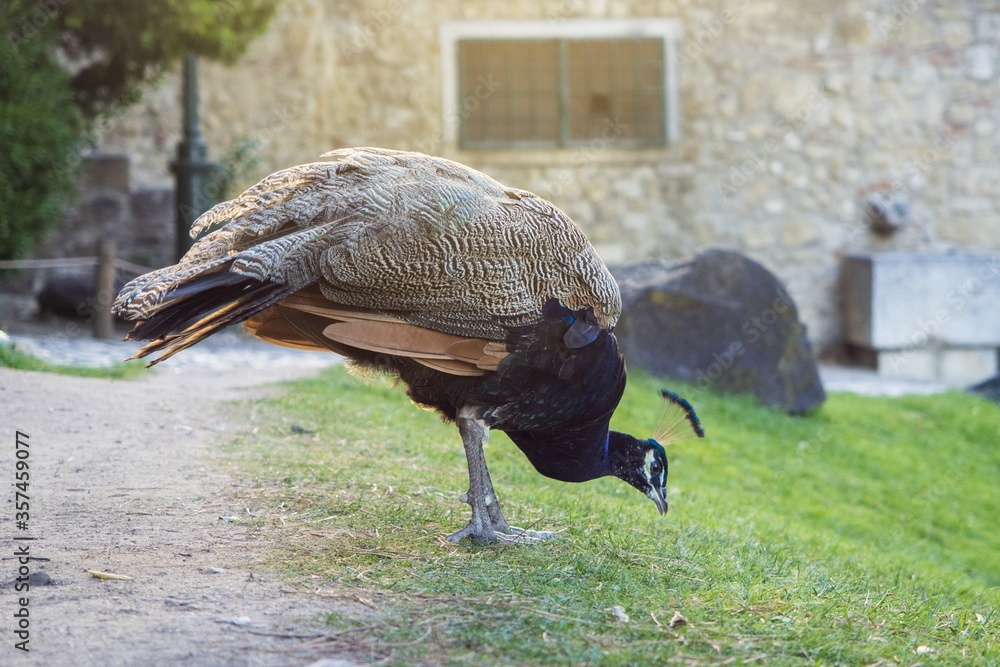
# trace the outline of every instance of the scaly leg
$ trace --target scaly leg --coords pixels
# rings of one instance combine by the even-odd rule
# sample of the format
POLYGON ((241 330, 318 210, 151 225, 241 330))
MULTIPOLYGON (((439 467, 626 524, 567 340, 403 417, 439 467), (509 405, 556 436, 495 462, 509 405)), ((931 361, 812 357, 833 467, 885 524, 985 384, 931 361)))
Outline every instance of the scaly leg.
POLYGON ((456 420, 463 441, 469 470, 470 484, 469 491, 460 498, 472 506, 472 517, 465 527, 447 537, 448 541, 457 542, 469 536, 476 542, 537 542, 555 537, 555 532, 524 530, 509 526, 501 511, 487 467, 483 450, 483 444, 488 436, 489 430, 481 420, 469 417, 463 417, 461 411, 456 420))

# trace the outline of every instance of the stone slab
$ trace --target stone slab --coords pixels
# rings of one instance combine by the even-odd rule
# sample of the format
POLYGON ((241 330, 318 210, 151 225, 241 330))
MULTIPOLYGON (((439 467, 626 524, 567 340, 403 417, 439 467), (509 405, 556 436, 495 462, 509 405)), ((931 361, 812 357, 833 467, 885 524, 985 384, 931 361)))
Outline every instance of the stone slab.
POLYGON ((941 350, 939 360, 939 376, 941 380, 950 385, 963 387, 979 383, 998 374, 998 351, 994 348, 958 348, 941 350))
POLYGON ((888 252, 845 257, 841 267, 840 296, 845 341, 875 350, 908 350, 933 345, 945 347, 1000 347, 1000 254, 958 253, 952 254, 888 252))
POLYGON ((879 377, 912 380, 927 382, 939 382, 951 387, 967 387, 997 375, 1000 365, 997 348, 919 348, 917 349, 881 351, 877 353, 877 373, 879 377))

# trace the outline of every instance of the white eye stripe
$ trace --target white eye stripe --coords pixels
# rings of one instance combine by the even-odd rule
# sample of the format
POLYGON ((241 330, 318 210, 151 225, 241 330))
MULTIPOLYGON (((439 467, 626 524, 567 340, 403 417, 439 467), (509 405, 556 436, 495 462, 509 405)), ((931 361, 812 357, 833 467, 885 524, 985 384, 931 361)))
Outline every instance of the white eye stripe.
POLYGON ((652 483, 655 481, 662 485, 664 480, 664 471, 661 465, 661 470, 657 473, 654 474, 653 470, 653 466, 656 462, 655 453, 652 449, 646 452, 644 459, 644 472, 648 480, 652 483))

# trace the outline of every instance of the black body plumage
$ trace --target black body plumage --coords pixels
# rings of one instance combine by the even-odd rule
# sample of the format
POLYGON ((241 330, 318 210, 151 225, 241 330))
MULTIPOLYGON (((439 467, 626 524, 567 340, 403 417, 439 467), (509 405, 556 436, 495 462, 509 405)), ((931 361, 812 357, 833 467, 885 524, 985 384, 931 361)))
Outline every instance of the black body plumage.
POLYGON ((609 421, 623 394, 626 382, 625 366, 612 332, 600 330, 589 344, 574 348, 567 346, 565 339, 575 323, 588 319, 587 311, 571 311, 552 299, 545 305, 542 322, 511 329, 507 342, 510 353, 492 374, 474 378, 450 376, 416 364, 384 360, 404 381, 413 400, 436 409, 449 419, 454 419, 458 408, 467 404, 478 406, 478 416, 490 428, 504 431, 542 475, 562 481, 581 482, 612 474, 609 455, 609 421))

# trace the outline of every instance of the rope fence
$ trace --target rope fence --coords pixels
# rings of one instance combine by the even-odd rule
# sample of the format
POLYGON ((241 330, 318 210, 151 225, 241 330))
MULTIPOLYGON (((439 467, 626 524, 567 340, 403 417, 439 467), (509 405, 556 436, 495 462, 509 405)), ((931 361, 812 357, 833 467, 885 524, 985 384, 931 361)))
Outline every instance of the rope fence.
MULTIPOLYGON (((0 261, 0 269, 30 269, 73 268, 92 268, 97 266, 100 259, 96 256, 83 256, 85 257, 65 258, 7 260, 0 261)), ((138 275, 154 270, 122 259, 114 258, 114 265, 117 270, 127 273, 138 275)))
POLYGON ((117 245, 114 240, 106 239, 99 244, 99 254, 95 256, 64 258, 6 260, 0 261, 0 270, 22 270, 80 268, 89 268, 94 270, 95 282, 95 298, 93 324, 94 336, 98 338, 110 338, 114 336, 114 321, 110 307, 117 292, 115 283, 116 273, 120 272, 136 276, 153 270, 117 257, 117 245))

